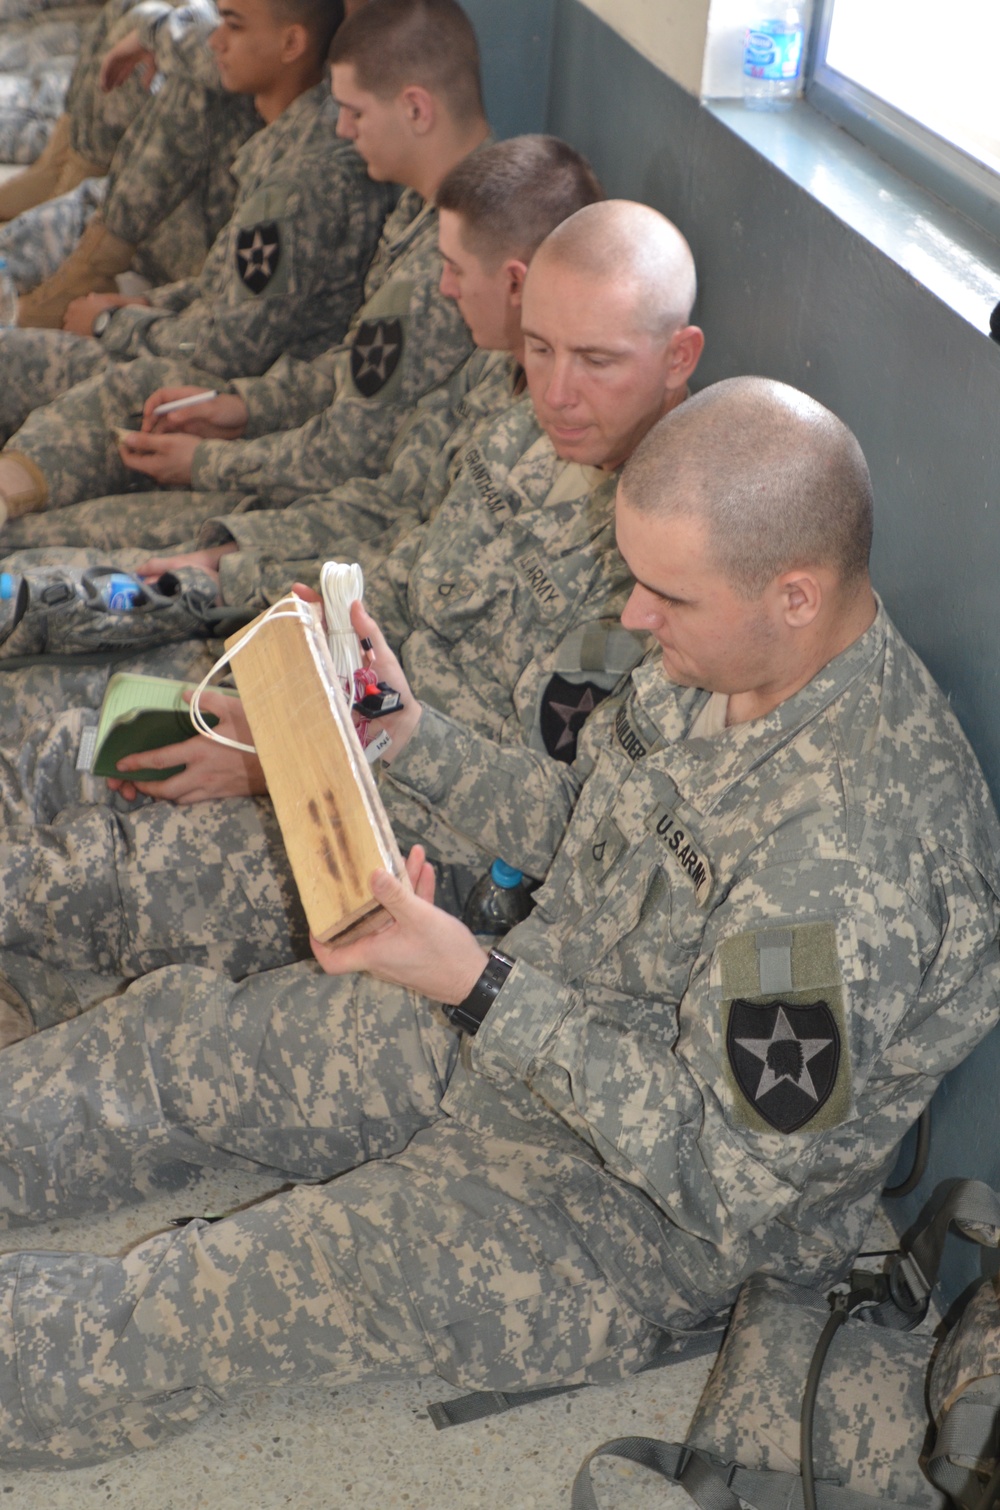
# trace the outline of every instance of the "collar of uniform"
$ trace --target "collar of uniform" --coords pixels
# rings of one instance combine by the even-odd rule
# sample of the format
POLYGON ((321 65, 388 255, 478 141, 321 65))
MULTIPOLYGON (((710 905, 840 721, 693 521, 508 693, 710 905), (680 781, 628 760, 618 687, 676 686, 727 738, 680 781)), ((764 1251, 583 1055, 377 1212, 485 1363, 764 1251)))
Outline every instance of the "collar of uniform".
POLYGON ((520 368, 512 353, 476 348, 451 380, 453 392, 459 390, 463 393, 456 406, 464 417, 474 417, 484 413, 494 415, 497 411, 499 394, 509 398, 510 404, 514 404, 514 389, 520 368))
POLYGON ((813 721, 858 678, 865 675, 884 654, 888 620, 880 600, 875 620, 866 632, 817 674, 807 685, 764 718, 737 725, 710 739, 685 738, 708 695, 705 691, 678 687, 665 679, 659 657, 640 666, 632 676, 636 699, 665 742, 647 758, 669 773, 677 787, 700 813, 707 815, 726 792, 813 721))
POLYGON ((430 201, 426 201, 416 190, 406 188, 386 221, 383 231, 383 242, 389 254, 395 258, 420 235, 430 222, 436 223, 436 208, 430 201))
POLYGON ((579 488, 573 489, 557 502, 550 502, 550 495, 574 463, 567 463, 557 456, 549 438, 543 433, 511 469, 510 485, 523 500, 517 514, 518 524, 530 533, 551 558, 570 554, 604 533, 613 525, 614 498, 620 472, 605 473, 589 468, 581 475, 579 488))
POLYGON ((241 185, 246 179, 266 171, 274 157, 284 153, 286 140, 302 135, 303 116, 322 112, 325 107, 329 107, 332 130, 335 120, 335 109, 328 83, 321 82, 297 97, 274 121, 264 125, 247 140, 235 155, 230 171, 235 181, 241 185))

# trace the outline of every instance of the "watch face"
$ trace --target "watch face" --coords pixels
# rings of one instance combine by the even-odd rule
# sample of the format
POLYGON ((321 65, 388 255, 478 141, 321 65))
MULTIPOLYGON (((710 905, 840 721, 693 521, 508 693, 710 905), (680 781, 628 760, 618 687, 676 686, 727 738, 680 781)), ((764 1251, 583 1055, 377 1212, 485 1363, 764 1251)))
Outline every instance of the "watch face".
POLYGON ((94 336, 99 338, 102 336, 111 320, 112 314, 112 310, 103 310, 98 313, 93 322, 92 327, 92 332, 94 336))

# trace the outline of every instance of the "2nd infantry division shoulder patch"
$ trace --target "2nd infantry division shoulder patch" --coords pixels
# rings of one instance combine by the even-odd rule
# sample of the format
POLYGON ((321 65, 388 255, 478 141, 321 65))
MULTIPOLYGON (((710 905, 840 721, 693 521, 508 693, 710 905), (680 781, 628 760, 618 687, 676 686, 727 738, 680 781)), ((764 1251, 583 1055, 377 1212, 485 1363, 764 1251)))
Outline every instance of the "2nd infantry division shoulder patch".
POLYGON ((578 736, 588 716, 608 695, 608 691, 591 681, 571 682, 558 673, 553 673, 543 692, 540 710, 540 732, 545 749, 554 759, 570 763, 575 759, 578 736))
POLYGON ((364 320, 358 327, 353 340, 351 352, 351 373, 356 388, 363 397, 373 397, 385 387, 395 372, 402 355, 404 342, 402 321, 396 317, 364 320))
POLYGON ((830 1098, 836 1084, 841 1052, 840 1031, 828 1004, 821 1000, 803 1007, 775 1001, 765 1006, 738 998, 731 1003, 727 1034, 727 1051, 734 1078, 750 1105, 769 1126, 782 1133, 791 1133, 813 1119, 830 1098))
POLYGON ((811 1133, 838 1126, 853 1114, 853 1090, 846 989, 838 956, 838 919, 826 919, 764 927, 729 937, 718 946, 721 992, 720 1009, 724 1059, 723 1071, 731 1097, 730 1116, 734 1124, 761 1132, 795 1133, 801 1129, 811 1133))
POLYGON ((236 250, 237 270, 243 283, 254 294, 261 294, 270 283, 277 269, 281 254, 281 240, 279 227, 273 220, 242 229, 237 233, 236 250))

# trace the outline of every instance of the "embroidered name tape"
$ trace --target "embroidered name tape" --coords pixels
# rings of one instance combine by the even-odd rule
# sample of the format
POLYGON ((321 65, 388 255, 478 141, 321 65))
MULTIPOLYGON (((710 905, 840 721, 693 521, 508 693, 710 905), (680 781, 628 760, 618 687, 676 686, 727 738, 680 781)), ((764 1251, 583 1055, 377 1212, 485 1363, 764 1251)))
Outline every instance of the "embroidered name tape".
POLYGON ((693 839, 689 831, 670 809, 660 808, 654 816, 654 830, 662 842, 667 856, 694 887, 699 906, 703 906, 711 895, 713 880, 710 865, 704 853, 693 839))

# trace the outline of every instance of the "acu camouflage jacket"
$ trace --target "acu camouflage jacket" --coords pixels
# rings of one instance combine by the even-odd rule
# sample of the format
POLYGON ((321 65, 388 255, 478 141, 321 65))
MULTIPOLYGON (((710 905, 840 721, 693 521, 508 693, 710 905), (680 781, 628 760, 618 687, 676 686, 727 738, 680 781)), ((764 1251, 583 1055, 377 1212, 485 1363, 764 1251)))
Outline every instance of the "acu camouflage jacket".
POLYGON ((741 1281, 756 1269, 819 1285, 838 1278, 860 1242, 898 1143, 943 1077, 997 1020, 1000 831, 980 769, 942 695, 881 610, 871 629, 768 717, 704 738, 686 737, 707 695, 670 684, 654 660, 635 671, 628 694, 604 704, 586 725, 575 767, 558 766, 523 748, 497 747, 431 711, 383 783, 388 801, 417 792, 460 832, 532 874, 548 873, 534 913, 501 944, 517 962, 449 1089, 445 1111, 510 1136, 559 1140, 644 1192, 659 1228, 663 1268, 697 1311, 728 1307, 741 1281))

